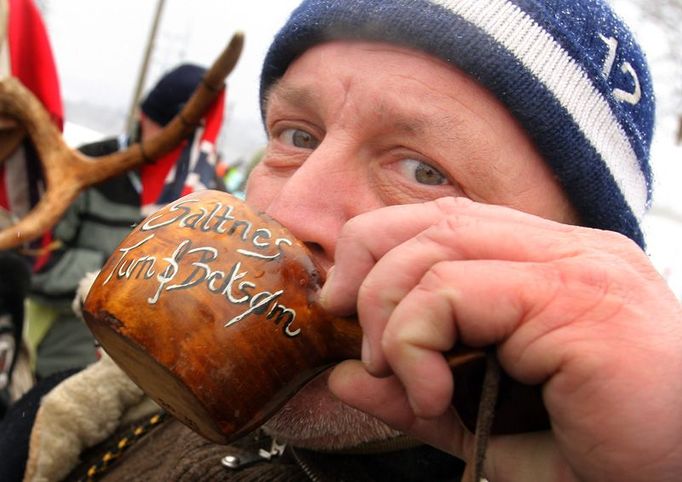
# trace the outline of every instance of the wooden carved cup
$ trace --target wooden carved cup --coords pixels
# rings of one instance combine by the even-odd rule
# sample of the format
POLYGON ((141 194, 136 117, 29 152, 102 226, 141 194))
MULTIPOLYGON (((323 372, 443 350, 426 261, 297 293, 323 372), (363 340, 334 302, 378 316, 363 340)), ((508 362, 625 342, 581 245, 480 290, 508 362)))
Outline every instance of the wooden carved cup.
MULTIPOLYGON (((318 304, 317 297, 326 277, 304 245, 274 220, 258 214, 228 193, 206 190, 183 197, 146 218, 129 235, 106 262, 91 289, 83 308, 86 323, 110 356, 152 399, 195 431, 216 443, 228 443, 260 426, 304 384, 327 367, 343 359, 359 358, 362 333, 356 319, 329 316, 318 304)), ((474 427, 484 359, 481 351, 462 348, 448 354, 456 385, 455 405, 467 427, 474 427)), ((514 408, 516 400, 529 398, 523 386, 521 392, 507 390, 514 408)), ((496 429, 501 432, 525 430, 529 426, 523 421, 520 427, 496 429)), ((507 418, 518 425, 519 413, 515 412, 507 418)), ((530 420, 537 420, 535 408, 530 420)))

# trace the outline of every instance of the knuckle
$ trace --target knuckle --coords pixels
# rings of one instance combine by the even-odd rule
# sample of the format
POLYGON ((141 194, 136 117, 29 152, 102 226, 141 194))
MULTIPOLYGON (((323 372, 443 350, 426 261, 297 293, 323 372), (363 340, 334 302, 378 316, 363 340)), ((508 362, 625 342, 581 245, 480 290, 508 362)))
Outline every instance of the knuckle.
POLYGON ((446 261, 440 261, 431 266, 423 276, 420 282, 420 286, 425 290, 441 289, 442 288, 449 285, 451 281, 453 267, 451 262, 448 260, 446 261))
POLYGON ((380 340, 380 347, 386 358, 389 362, 402 361, 406 359, 406 354, 408 351, 415 343, 414 336, 405 330, 394 329, 389 325, 384 332, 380 340))

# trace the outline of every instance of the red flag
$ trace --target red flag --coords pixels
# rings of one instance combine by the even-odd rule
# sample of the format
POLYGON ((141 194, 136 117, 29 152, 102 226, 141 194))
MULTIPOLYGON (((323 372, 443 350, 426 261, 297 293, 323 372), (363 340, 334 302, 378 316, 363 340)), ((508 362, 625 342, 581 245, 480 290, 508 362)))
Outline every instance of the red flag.
POLYGON ((57 71, 47 33, 40 12, 31 0, 9 0, 9 11, 8 32, 10 67, 11 74, 19 79, 43 104, 61 129, 63 124, 63 110, 57 71))

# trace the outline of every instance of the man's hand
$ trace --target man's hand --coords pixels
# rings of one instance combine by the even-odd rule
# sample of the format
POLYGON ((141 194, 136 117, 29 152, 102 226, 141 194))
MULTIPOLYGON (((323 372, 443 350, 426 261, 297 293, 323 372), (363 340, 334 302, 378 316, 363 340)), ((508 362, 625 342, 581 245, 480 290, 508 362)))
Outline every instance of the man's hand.
POLYGON ((442 353, 458 342, 471 347, 496 345, 502 368, 521 383, 543 384, 544 399, 552 424, 552 433, 497 437, 490 442, 486 470, 490 480, 554 480, 673 481, 682 475, 682 308, 641 249, 625 237, 614 233, 560 224, 499 206, 482 205, 463 199, 446 198, 430 203, 390 207, 360 215, 347 223, 338 241, 333 271, 322 292, 322 304, 336 314, 357 313, 365 335, 362 362, 347 362, 334 369, 329 386, 339 398, 432 445, 459 456, 468 455, 471 440, 450 405, 453 389, 452 375, 442 353))

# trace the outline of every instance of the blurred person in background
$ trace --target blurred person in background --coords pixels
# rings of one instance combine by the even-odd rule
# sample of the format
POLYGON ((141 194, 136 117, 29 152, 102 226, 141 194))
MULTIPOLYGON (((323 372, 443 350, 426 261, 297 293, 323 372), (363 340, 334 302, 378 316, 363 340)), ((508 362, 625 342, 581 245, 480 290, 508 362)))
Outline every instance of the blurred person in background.
MULTIPOLYGON (((58 76, 48 35, 40 11, 32 0, 0 0, 0 78, 13 77, 19 81, 34 95, 47 111, 53 123, 61 130, 64 116, 58 76)), ((0 418, 10 403, 31 387, 33 380, 26 345, 21 341, 24 325, 24 300, 28 291, 28 283, 31 273, 44 267, 49 257, 49 248, 52 244, 52 232, 47 232, 40 238, 24 246, 21 251, 0 251, 0 418)), ((35 148, 22 127, 13 119, 0 115, 0 230, 28 213, 39 200, 45 187, 42 170, 35 148)))

